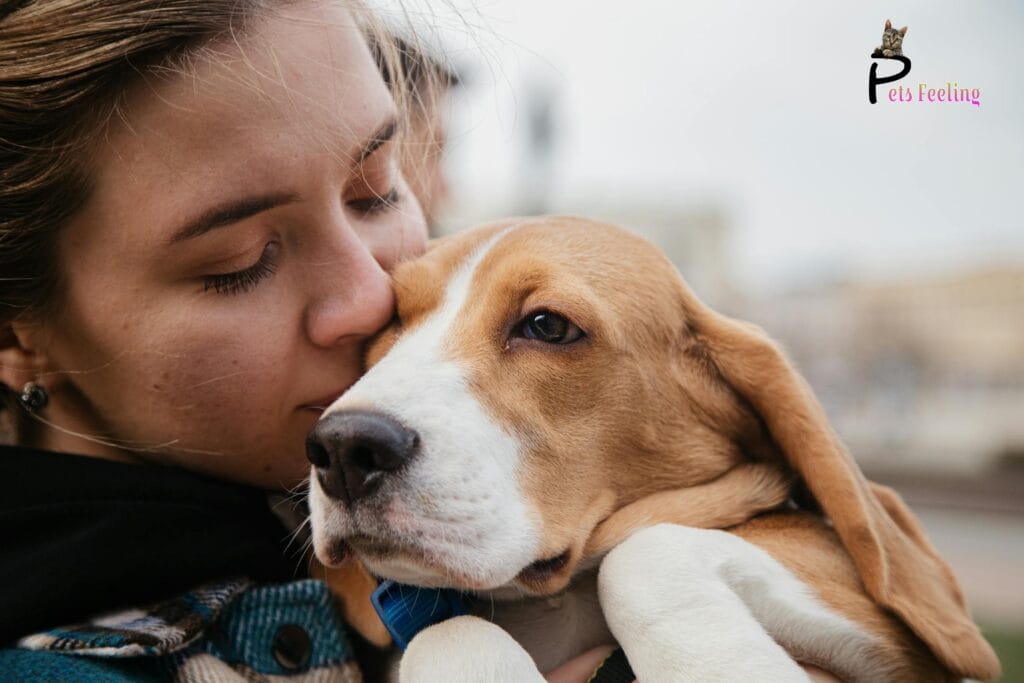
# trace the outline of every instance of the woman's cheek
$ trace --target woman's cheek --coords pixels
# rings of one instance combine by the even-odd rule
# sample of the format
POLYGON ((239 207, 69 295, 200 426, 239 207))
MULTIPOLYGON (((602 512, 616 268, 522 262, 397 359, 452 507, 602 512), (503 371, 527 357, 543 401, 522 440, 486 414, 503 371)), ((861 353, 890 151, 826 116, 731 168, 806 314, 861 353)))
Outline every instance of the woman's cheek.
POLYGON ((419 256, 425 251, 428 239, 428 229, 423 212, 414 194, 406 182, 402 180, 400 184, 403 200, 393 213, 395 223, 388 232, 390 236, 389 244, 385 245, 383 250, 388 256, 377 259, 385 269, 389 271, 400 262, 419 256))
POLYGON ((222 427, 234 425, 258 416, 260 404, 267 395, 281 394, 282 388, 276 374, 286 372, 286 368, 281 367, 275 352, 282 343, 273 336, 275 325, 262 332, 236 323, 231 326, 207 326, 206 335, 194 328, 181 339, 181 344, 168 349, 164 357, 170 362, 164 363, 159 376, 164 402, 181 418, 186 416, 201 422, 223 420, 222 427))

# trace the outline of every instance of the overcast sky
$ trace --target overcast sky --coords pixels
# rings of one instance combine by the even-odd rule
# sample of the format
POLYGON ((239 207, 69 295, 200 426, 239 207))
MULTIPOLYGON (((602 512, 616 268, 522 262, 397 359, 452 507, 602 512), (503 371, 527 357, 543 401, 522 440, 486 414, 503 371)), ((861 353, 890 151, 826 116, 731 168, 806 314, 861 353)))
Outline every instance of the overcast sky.
MULTIPOLYGON (((729 247, 737 274, 748 287, 800 279, 801 272, 835 271, 849 274, 952 270, 987 262, 1024 264, 1024 223, 1020 208, 1024 171, 1024 3, 936 0, 843 3, 722 1, 606 3, 580 0, 494 0, 454 3, 462 17, 435 3, 424 18, 439 28, 456 62, 471 65, 471 88, 463 96, 452 153, 453 172, 463 199, 487 204, 500 213, 508 204, 519 164, 522 101, 531 84, 543 83, 557 92, 557 146, 550 182, 553 205, 600 200, 665 205, 709 202, 723 208, 732 230, 729 247), (915 102, 889 103, 887 86, 879 86, 879 104, 868 104, 867 83, 871 49, 880 43, 884 20, 891 17, 895 26, 909 26, 903 49, 913 61, 912 73, 897 84, 914 88, 915 102), (980 108, 966 103, 916 102, 918 83, 943 87, 949 80, 981 91, 980 108)), ((891 61, 880 68, 886 74, 898 66, 891 61)))

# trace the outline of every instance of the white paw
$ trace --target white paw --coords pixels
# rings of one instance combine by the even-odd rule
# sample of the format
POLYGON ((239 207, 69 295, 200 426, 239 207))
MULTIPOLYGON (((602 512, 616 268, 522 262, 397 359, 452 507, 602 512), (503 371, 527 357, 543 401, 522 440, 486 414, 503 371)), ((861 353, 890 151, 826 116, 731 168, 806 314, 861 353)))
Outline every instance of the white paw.
POLYGON ((413 638, 401 660, 399 679, 401 683, 475 683, 481 681, 500 683, 531 683, 545 681, 529 655, 509 634, 494 624, 474 616, 460 616, 423 630, 413 638))
POLYGON ((743 571, 751 571, 756 588, 761 574, 774 573, 773 561, 762 551, 727 532, 663 524, 639 531, 610 552, 601 565, 598 582, 600 601, 611 632, 622 646, 638 679, 647 683, 685 683, 703 681, 739 682, 754 680, 809 683, 807 676, 760 624, 733 580, 738 567, 740 585, 748 578, 743 571))

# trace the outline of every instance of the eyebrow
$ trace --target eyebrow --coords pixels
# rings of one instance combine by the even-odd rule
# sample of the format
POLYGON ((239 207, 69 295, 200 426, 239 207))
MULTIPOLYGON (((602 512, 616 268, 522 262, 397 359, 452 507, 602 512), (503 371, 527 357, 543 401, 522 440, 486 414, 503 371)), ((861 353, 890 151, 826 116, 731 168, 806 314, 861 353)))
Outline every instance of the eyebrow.
POLYGON ((396 118, 393 116, 377 129, 360 151, 358 157, 358 163, 362 163, 378 149, 386 143, 393 139, 397 131, 398 123, 396 118))
MULTIPOLYGON (((297 193, 277 192, 232 200, 209 210, 192 220, 176 231, 170 240, 172 244, 199 236, 217 228, 226 226, 280 206, 298 201, 300 197, 297 193)), ((372 134, 354 157, 358 159, 357 165, 362 163, 378 149, 394 137, 397 130, 397 120, 392 116, 372 134)))
POLYGON ((298 194, 290 193, 276 193, 234 200, 209 210, 177 231, 170 240, 171 244, 199 236, 217 228, 232 224, 267 210, 299 200, 298 194))

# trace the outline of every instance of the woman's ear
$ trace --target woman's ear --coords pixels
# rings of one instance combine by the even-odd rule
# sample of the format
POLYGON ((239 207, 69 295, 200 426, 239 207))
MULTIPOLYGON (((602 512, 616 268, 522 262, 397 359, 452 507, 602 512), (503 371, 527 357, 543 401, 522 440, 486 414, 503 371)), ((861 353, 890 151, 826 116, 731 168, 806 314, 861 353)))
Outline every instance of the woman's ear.
POLYGON ((49 362, 46 354, 41 351, 38 341, 38 329, 13 323, 2 323, 0 327, 0 382, 18 392, 27 382, 38 381, 40 374, 48 370, 49 362))
POLYGON ((806 381, 796 371, 779 348, 756 326, 733 320, 709 310, 686 289, 683 302, 694 344, 704 362, 758 415, 775 445, 821 507, 852 559, 869 595, 880 605, 893 611, 925 642, 944 665, 958 675, 987 680, 999 676, 999 661, 971 618, 953 572, 929 542, 919 522, 893 491, 869 483, 834 431, 806 381))

